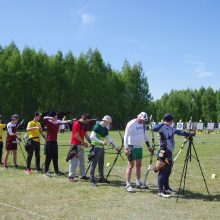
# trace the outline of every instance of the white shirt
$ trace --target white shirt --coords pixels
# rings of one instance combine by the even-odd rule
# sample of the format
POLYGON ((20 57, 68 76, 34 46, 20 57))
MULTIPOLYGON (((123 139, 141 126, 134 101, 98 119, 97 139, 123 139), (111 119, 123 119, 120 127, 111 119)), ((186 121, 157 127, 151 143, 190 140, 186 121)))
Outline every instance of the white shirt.
POLYGON ((125 130, 124 143, 125 148, 128 148, 128 145, 133 145, 135 147, 140 147, 142 146, 144 142, 149 141, 146 134, 144 125, 143 124, 139 124, 136 120, 137 119, 134 119, 129 122, 128 123, 125 130))

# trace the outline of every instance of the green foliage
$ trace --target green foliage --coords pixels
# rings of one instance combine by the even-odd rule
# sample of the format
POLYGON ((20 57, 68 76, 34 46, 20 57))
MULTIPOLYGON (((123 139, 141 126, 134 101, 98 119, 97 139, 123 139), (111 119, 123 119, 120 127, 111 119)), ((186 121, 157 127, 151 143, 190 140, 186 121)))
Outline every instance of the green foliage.
POLYGON ((36 52, 34 49, 26 47, 22 52, 19 51, 14 42, 13 42, 4 48, 0 47, 0 81, 1 87, 0 94, 1 100, 0 113, 9 119, 11 114, 16 113, 28 120, 32 118, 33 112, 37 110, 43 112, 53 109, 57 111, 69 113, 71 117, 76 117, 84 112, 88 112, 95 118, 100 119, 103 115, 108 114, 113 117, 113 121, 115 128, 124 125, 130 119, 135 116, 141 111, 146 111, 150 104, 151 96, 149 92, 147 79, 143 71, 141 64, 135 64, 132 68, 126 61, 122 70, 117 72, 111 69, 110 64, 105 64, 100 53, 97 49, 93 50, 89 49, 86 54, 82 54, 77 58, 70 52, 64 56, 60 50, 55 55, 49 56, 42 51, 36 52))
POLYGON ((151 103, 151 107, 153 114, 157 121, 160 121, 164 113, 168 112, 174 115, 176 121, 182 120, 183 121, 188 121, 191 115, 194 121, 199 121, 200 119, 206 123, 211 121, 216 122, 220 119, 219 111, 220 109, 220 98, 219 91, 215 93, 211 87, 206 89, 202 87, 198 90, 189 90, 191 89, 183 90, 173 90, 168 94, 164 94, 161 99, 151 103))

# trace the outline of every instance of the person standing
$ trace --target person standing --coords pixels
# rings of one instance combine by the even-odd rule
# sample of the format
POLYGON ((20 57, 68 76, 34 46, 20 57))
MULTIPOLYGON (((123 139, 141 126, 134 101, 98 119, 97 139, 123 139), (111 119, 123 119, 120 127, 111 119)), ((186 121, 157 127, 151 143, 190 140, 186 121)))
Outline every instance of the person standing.
POLYGON ((88 135, 87 130, 87 125, 89 122, 91 118, 89 114, 85 113, 83 114, 82 114, 81 118, 73 123, 72 129, 72 133, 70 143, 70 152, 75 151, 76 153, 73 158, 72 157, 69 161, 69 181, 71 182, 75 182, 75 172, 78 164, 79 166, 79 178, 85 180, 89 179, 87 178, 85 172, 85 164, 84 151, 83 147, 88 147, 88 144, 84 141, 84 137, 90 144, 91 142, 91 141, 88 135))
POLYGON ((38 172, 43 170, 40 167, 40 135, 42 135, 44 139, 46 138, 44 134, 42 132, 42 128, 40 123, 39 122, 41 116, 39 112, 35 112, 34 115, 34 119, 28 123, 26 131, 28 132, 28 140, 27 157, 27 161, 26 174, 31 174, 31 162, 34 151, 35 153, 36 169, 38 172))
POLYGON ((173 163, 172 160, 172 153, 174 149, 175 145, 174 136, 176 134, 182 136, 186 136, 195 135, 190 133, 179 130, 176 129, 172 127, 173 119, 174 119, 172 115, 167 113, 163 117, 163 122, 154 126, 153 129, 154 132, 158 132, 159 136, 159 141, 160 141, 159 145, 157 162, 156 164, 156 168, 158 171, 158 196, 166 198, 170 197, 169 193, 170 194, 174 193, 174 191, 170 188, 169 183, 169 176, 170 178, 173 163))
POLYGON ((59 125, 62 124, 69 123, 69 121, 64 121, 58 120, 58 115, 55 111, 51 111, 50 113, 49 111, 49 116, 45 116, 44 119, 46 123, 47 131, 46 139, 45 154, 46 155, 45 162, 45 170, 44 170, 46 178, 47 177, 51 177, 51 175, 49 172, 49 168, 51 160, 53 161, 54 171, 55 171, 55 175, 59 176, 63 174, 59 171, 58 164, 58 151, 57 136, 59 129, 59 125))
POLYGON ((4 160, 4 168, 6 168, 8 169, 7 165, 8 157, 10 153, 11 150, 13 154, 13 159, 14 167, 16 168, 18 167, 17 162, 17 139, 22 140, 16 132, 18 120, 18 115, 14 114, 11 118, 11 122, 8 123, 7 126, 6 146, 6 150, 4 160))
POLYGON ((128 163, 126 171, 126 190, 129 192, 135 192, 135 191, 131 186, 131 182, 130 184, 132 170, 135 163, 136 173, 136 187, 141 189, 145 189, 147 187, 142 184, 141 179, 141 173, 142 151, 142 146, 144 142, 145 142, 151 154, 153 150, 150 146, 148 138, 145 131, 145 126, 144 124, 147 119, 147 115, 145 112, 141 112, 136 118, 128 122, 125 131, 124 141, 125 153, 128 158, 128 163))
POLYGON ((3 145, 3 139, 2 134, 3 136, 3 130, 6 126, 6 125, 2 123, 1 114, 0 117, 0 165, 3 165, 2 159, 3 145))
POLYGON ((104 146, 108 144, 111 145, 117 152, 117 149, 115 145, 109 135, 109 131, 111 123, 112 123, 112 119, 109 115, 105 115, 100 123, 95 124, 92 130, 90 137, 92 142, 93 152, 93 156, 91 157, 90 166, 90 177, 91 185, 93 186, 97 186, 96 180, 94 175, 97 164, 98 164, 99 178, 99 183, 106 182, 106 180, 104 176, 104 146))

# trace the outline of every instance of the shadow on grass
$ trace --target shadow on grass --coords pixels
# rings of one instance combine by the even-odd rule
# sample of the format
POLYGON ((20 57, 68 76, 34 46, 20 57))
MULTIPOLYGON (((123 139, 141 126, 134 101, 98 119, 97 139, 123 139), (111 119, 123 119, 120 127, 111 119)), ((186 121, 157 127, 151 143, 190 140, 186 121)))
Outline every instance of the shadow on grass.
MULTIPOLYGON (((184 195, 181 191, 179 194, 180 195, 179 199, 185 199, 189 200, 190 199, 201 200, 205 201, 220 202, 220 194, 210 195, 210 198, 208 194, 203 194, 196 192, 196 193, 189 190, 185 190, 185 191, 184 195)), ((176 198, 178 194, 179 193, 177 193, 176 198)))

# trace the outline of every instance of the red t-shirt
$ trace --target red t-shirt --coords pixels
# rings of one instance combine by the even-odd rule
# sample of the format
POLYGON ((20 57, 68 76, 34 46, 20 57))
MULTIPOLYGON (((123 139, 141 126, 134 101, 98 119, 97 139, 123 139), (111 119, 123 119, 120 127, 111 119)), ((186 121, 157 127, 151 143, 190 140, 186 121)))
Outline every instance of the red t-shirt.
POLYGON ((75 135, 78 131, 80 136, 84 141, 85 132, 87 131, 87 126, 84 124, 78 121, 77 121, 73 124, 72 129, 72 134, 70 142, 70 144, 76 145, 80 145, 81 143, 75 136, 75 135))
POLYGON ((59 129, 59 123, 55 123, 49 120, 46 120, 47 131, 47 135, 46 140, 49 141, 57 141, 57 136, 59 129))

